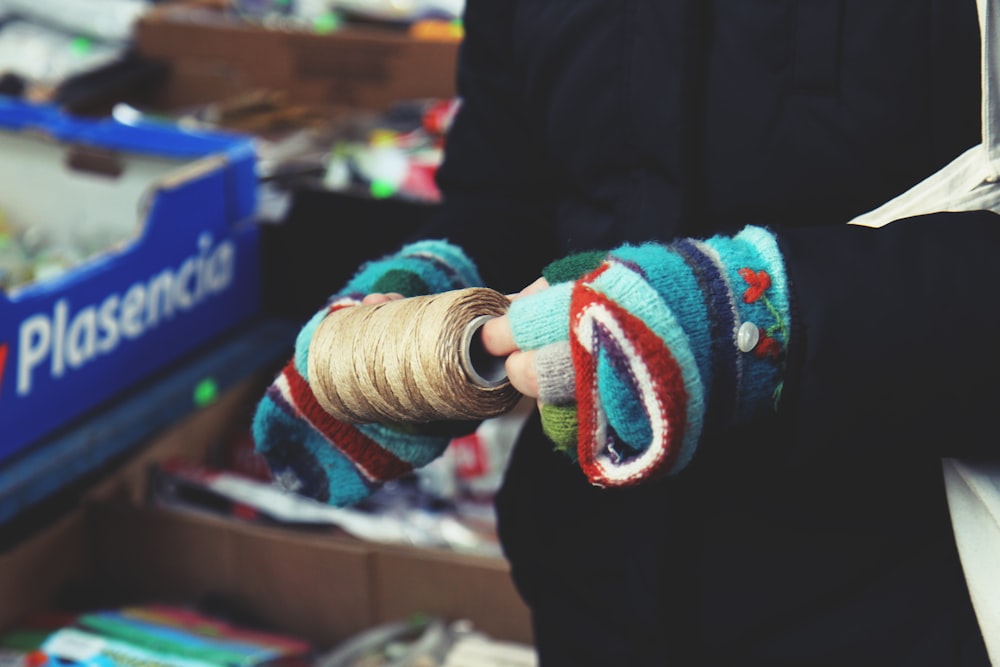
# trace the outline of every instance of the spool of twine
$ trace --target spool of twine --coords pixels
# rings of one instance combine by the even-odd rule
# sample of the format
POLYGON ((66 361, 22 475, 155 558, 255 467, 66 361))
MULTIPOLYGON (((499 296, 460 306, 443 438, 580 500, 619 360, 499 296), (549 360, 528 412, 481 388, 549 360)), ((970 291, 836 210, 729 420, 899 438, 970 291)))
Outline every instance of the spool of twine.
POLYGON ((312 338, 308 355, 308 372, 311 386, 320 405, 332 416, 349 423, 425 423, 434 421, 482 419, 497 416, 513 408, 521 396, 507 380, 502 360, 485 352, 476 333, 487 320, 505 314, 510 300, 499 292, 485 288, 467 288, 434 295, 414 297, 370 305, 359 305, 331 312, 321 321, 312 338))

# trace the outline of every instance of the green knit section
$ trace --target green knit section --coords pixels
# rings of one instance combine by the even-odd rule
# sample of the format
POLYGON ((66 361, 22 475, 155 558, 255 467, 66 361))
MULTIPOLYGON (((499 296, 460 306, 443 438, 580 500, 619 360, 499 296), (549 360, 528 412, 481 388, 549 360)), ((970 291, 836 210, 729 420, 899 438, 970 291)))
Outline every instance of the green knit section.
POLYGON ((372 288, 372 293, 386 293, 395 292, 407 297, 421 296, 428 294, 429 288, 425 281, 416 274, 410 271, 394 269, 388 271, 376 280, 372 288))
POLYGON ((543 277, 552 285, 563 282, 574 281, 599 267, 607 256, 605 251, 587 251, 570 255, 548 264, 543 270, 543 277))
POLYGON ((578 458, 576 453, 578 425, 576 406, 560 406, 543 404, 540 409, 542 427, 545 434, 555 445, 555 449, 562 452, 568 456, 575 462, 578 458))

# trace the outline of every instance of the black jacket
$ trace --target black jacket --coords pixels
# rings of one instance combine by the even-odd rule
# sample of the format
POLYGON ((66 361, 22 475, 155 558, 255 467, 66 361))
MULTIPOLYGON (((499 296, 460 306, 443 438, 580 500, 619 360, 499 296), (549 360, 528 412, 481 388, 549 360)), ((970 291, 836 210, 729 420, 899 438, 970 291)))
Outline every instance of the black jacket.
POLYGON ((460 243, 475 257, 489 286, 512 292, 536 278, 544 264, 571 251, 732 231, 752 222, 773 228, 784 252, 794 305, 789 363, 779 414, 751 427, 706 434, 692 465, 678 477, 629 490, 597 490, 529 424, 515 452, 498 504, 502 540, 517 584, 532 609, 542 665, 988 665, 954 545, 940 470, 941 456, 996 456, 995 414, 1000 401, 1000 330, 993 265, 1000 245, 1000 226, 991 213, 941 214, 871 230, 843 224, 932 173, 979 140, 979 37, 974 0, 468 0, 458 79, 463 104, 451 131, 438 181, 446 198, 437 226, 428 232, 460 243))

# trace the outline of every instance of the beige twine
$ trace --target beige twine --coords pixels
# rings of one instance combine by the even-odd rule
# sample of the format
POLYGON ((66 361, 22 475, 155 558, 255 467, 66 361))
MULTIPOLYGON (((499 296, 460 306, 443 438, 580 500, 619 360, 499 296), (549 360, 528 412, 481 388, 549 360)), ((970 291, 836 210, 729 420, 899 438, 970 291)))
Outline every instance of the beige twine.
POLYGON ((506 379, 502 360, 484 352, 476 334, 486 320, 505 314, 509 306, 509 298, 488 288, 469 288, 437 294, 346 308, 329 313, 321 322, 312 337, 308 357, 308 373, 311 387, 320 405, 332 416, 349 423, 423 423, 435 421, 482 419, 497 416, 513 408, 521 396, 506 379))

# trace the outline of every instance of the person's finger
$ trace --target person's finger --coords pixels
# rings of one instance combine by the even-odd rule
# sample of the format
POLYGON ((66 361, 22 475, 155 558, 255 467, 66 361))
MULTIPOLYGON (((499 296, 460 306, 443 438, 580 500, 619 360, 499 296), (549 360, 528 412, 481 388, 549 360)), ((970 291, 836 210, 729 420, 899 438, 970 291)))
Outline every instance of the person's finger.
POLYGON ((402 294, 394 292, 388 293, 373 293, 365 296, 362 301, 362 305, 372 305, 405 298, 402 294))
POLYGON ((505 365, 509 380, 512 386, 522 394, 537 399, 539 395, 539 388, 535 358, 535 350, 525 352, 515 352, 508 356, 505 365))
POLYGON ((504 357, 518 349, 513 338, 508 316, 504 315, 488 320, 480 330, 481 341, 485 350, 493 356, 504 357))
POLYGON ((549 287, 549 283, 544 277, 540 277, 519 292, 508 296, 512 301, 538 292, 549 287))

